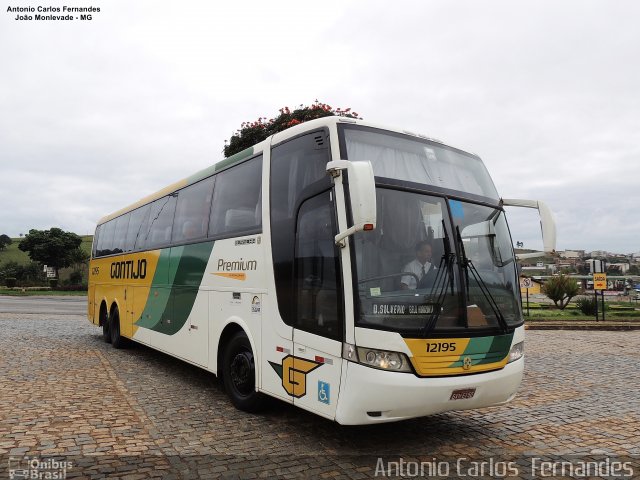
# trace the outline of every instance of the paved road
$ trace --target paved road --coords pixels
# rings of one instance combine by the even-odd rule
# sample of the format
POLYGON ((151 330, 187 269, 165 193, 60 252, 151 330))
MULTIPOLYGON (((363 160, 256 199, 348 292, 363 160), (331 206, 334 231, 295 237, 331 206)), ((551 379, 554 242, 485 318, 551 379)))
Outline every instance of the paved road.
MULTIPOLYGON (((278 402, 261 415, 251 415, 233 409, 214 375, 142 346, 117 351, 101 340, 100 330, 78 315, 0 313, 0 478, 7 477, 5 467, 10 458, 62 456, 72 463, 70 472, 90 477, 147 478, 373 478, 380 467, 393 474, 403 465, 436 469, 455 479, 458 460, 468 478, 480 478, 468 472, 474 462, 515 462, 507 465, 518 472, 503 478, 525 478, 535 456, 576 462, 605 456, 640 455, 640 350, 640 332, 528 331, 526 377, 520 394, 512 404, 475 411, 450 413, 400 423, 358 427, 344 427, 278 402)), ((629 466, 640 477, 639 456, 629 466)))
POLYGON ((40 314, 71 315, 86 315, 87 307, 87 301, 86 296, 62 296, 58 297, 44 296, 0 296, 0 313, 40 314))

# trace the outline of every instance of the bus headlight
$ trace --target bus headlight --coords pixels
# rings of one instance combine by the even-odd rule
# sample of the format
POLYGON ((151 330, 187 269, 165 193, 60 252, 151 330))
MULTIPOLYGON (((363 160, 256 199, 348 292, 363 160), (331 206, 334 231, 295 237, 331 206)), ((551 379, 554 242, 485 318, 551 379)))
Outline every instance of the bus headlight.
POLYGON ((343 351, 343 358, 374 368, 391 371, 402 372, 412 372, 409 360, 405 354, 400 352, 394 352, 356 346, 348 344, 344 344, 343 351))
POLYGON ((509 359, 508 363, 510 363, 519 359, 523 357, 524 353, 524 341, 522 341, 512 346, 512 347, 509 354, 509 359))

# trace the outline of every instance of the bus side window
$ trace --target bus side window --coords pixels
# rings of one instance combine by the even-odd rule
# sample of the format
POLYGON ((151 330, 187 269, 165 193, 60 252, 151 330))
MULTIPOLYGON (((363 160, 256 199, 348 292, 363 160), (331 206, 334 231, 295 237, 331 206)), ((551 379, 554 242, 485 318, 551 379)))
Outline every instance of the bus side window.
POLYGON ((258 233, 262 228, 261 205, 262 155, 241 164, 230 168, 218 174, 214 190, 209 229, 209 236, 228 236, 232 234, 236 236, 253 233, 258 233))
MULTIPOLYGON (((150 205, 146 205, 131 212, 131 216, 125 242, 125 252, 133 251, 136 247, 136 241, 141 237, 143 229, 146 233, 148 222, 147 224, 150 209, 150 205)), ((140 247, 141 243, 137 246, 140 247)))
POLYGON ((99 253, 98 247, 100 240, 100 234, 102 227, 102 225, 98 225, 95 232, 93 241, 92 250, 92 257, 95 258, 101 256, 100 251, 99 253))
POLYGON ((98 251, 98 256, 103 256, 112 254, 114 238, 115 230, 115 220, 110 220, 101 226, 101 232, 99 240, 98 251))
POLYGON ((297 296, 296 328, 340 341, 343 335, 340 311, 342 304, 339 271, 339 262, 338 251, 334 241, 334 236, 337 230, 335 222, 334 207, 328 191, 305 201, 300 208, 297 225, 295 260, 295 276, 297 296))
POLYGON ((112 253, 120 253, 124 252, 126 238, 128 226, 130 221, 130 213, 121 216, 116 219, 115 231, 112 250, 112 253))
POLYGON ((176 202, 176 196, 174 194, 158 199, 151 204, 151 210, 149 220, 149 228, 143 238, 144 242, 143 248, 150 249, 166 246, 170 243, 171 237, 171 232, 176 202))
POLYGON ((189 186, 179 191, 174 222, 172 238, 172 244, 191 241, 204 238, 206 234, 209 221, 209 213, 213 191, 214 177, 211 177, 189 186))

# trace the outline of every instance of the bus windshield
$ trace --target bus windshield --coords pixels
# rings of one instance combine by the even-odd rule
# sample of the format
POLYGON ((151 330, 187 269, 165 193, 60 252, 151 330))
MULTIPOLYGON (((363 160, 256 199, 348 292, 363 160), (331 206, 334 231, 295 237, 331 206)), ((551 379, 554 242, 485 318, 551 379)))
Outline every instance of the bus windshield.
POLYGON ((469 326, 484 326, 502 322, 512 326, 521 323, 520 307, 518 302, 519 294, 515 256, 504 212, 495 208, 453 200, 449 200, 450 209, 455 227, 464 278, 462 283, 466 289, 466 298, 468 322, 469 326))
POLYGON ((354 237, 356 266, 358 315, 356 319, 356 326, 396 331, 414 336, 424 336, 434 332, 462 332, 471 329, 500 329, 521 324, 520 308, 517 302, 515 259, 506 222, 502 210, 455 200, 447 200, 439 197, 379 187, 377 191, 378 225, 373 232, 358 232, 354 237))
POLYGON ((482 161, 478 157, 426 139, 371 128, 348 125, 341 125, 341 135, 343 142, 343 152, 350 161, 371 161, 375 176, 414 182, 458 191, 495 199, 499 198, 495 187, 482 161))

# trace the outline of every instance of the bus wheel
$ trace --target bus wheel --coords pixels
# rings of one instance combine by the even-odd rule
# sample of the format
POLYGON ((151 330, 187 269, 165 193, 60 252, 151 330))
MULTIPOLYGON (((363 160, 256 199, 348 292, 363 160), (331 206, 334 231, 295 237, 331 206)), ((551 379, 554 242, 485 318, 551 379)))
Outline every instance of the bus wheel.
POLYGON ((264 405, 264 395, 256 391, 255 372, 255 361, 249 340, 244 331, 240 331, 233 336, 229 342, 224 353, 223 366, 223 379, 226 391, 231 401, 235 407, 241 410, 249 412, 256 412, 262 409, 264 405))
POLYGON ((110 320, 107 314, 106 307, 102 307, 100 311, 100 322, 102 326, 102 335, 104 342, 111 343, 110 320))
POLYGON ((114 348, 120 349, 126 347, 126 339, 120 335, 120 330, 119 313, 117 307, 112 310, 113 311, 109 318, 109 330, 110 334, 111 342, 114 348))

